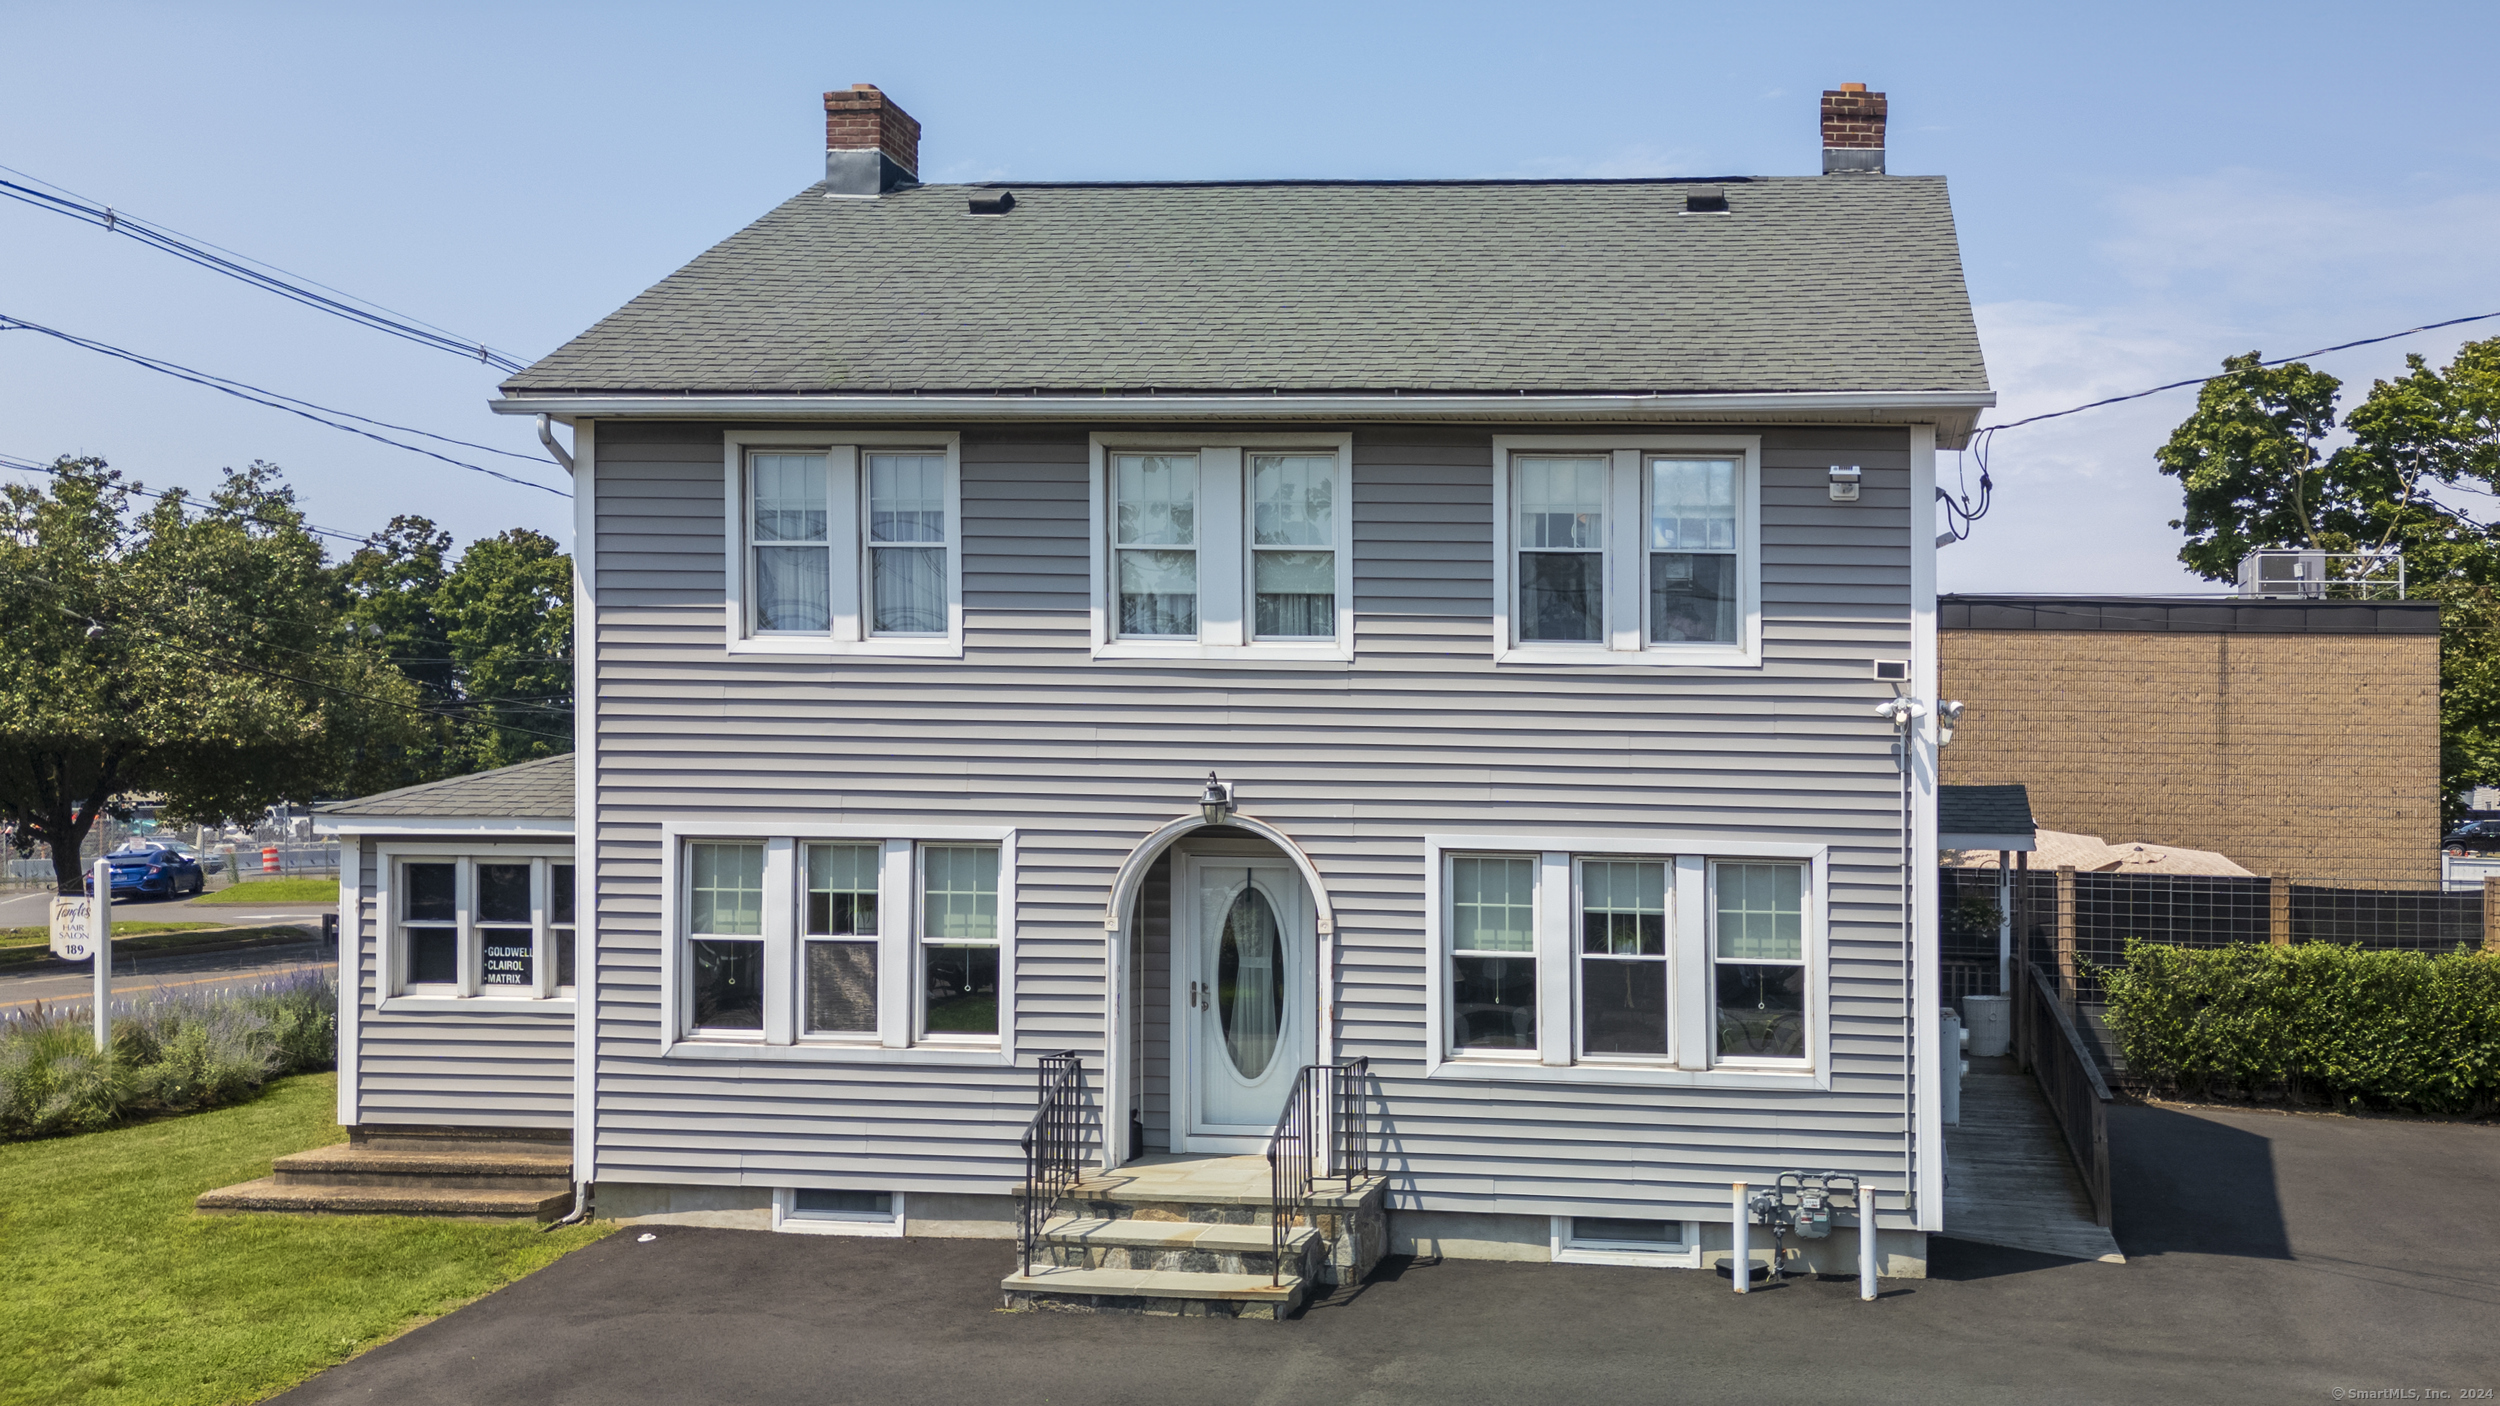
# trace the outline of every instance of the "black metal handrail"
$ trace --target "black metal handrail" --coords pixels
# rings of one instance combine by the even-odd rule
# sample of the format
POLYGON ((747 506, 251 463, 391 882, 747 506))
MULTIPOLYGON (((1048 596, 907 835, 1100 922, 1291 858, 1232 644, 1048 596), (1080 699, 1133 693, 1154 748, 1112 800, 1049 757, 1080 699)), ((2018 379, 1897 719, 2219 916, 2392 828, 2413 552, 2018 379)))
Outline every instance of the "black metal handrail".
POLYGON ((1038 1062, 1038 1106, 1022 1137, 1026 1168, 1020 1216, 1020 1247, 1023 1275, 1031 1275, 1035 1247, 1059 1197, 1080 1180, 1083 1143, 1081 1061, 1074 1050, 1042 1056, 1038 1062))
POLYGON ((1369 1175, 1370 1138, 1364 1084, 1369 1074, 1367 1057, 1338 1064, 1304 1066, 1296 1075, 1268 1146, 1271 1180, 1272 1284, 1280 1285, 1288 1235, 1293 1225, 1309 1221, 1315 1181, 1342 1180, 1349 1193, 1358 1180, 1369 1175))
POLYGON ((2086 1185, 2097 1223, 2106 1228, 2113 1224, 2112 1178, 2107 1129, 2108 1088, 2056 990, 2054 978, 2037 963, 2025 963, 2031 978, 2025 985, 2028 1009, 2020 1026, 2022 1059, 2036 1078, 2086 1185))

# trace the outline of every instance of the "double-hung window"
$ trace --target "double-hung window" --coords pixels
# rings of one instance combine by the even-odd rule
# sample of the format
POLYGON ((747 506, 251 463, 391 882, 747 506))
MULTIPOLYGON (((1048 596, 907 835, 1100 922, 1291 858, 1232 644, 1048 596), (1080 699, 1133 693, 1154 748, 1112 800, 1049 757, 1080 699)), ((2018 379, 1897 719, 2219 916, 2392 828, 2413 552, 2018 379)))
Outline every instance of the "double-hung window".
POLYGON ((1346 510, 1350 436, 1231 436, 1219 443, 1160 436, 1094 436, 1095 654, 1100 658, 1344 660, 1351 652, 1351 516, 1346 510))
POLYGON ((814 827, 812 834, 734 836, 696 833, 670 826, 677 945, 669 979, 676 1015, 668 1045, 697 1055, 760 1046, 836 1058, 922 1049, 1004 1053, 1003 1009, 1011 988, 1012 904, 1001 878, 1011 871, 1011 832, 963 827, 925 838, 879 835, 851 826, 814 827))
POLYGON ((388 925, 389 999, 430 998, 536 1000, 567 994, 574 985, 574 867, 552 852, 449 853, 436 845, 384 846, 377 852, 383 867, 381 902, 388 925))
POLYGON ((763 926, 765 845, 750 843, 699 843, 689 846, 687 927, 692 977, 690 988, 690 1026, 697 1031, 749 1032, 763 1030, 763 926))
POLYGON ((1787 1060, 1804 1058, 1806 1050, 1807 980, 1803 935, 1804 915, 1803 870, 1796 865, 1722 862, 1713 866, 1715 913, 1713 955, 1717 1055, 1724 1060, 1787 1060))
POLYGON ((1441 1063, 1500 1072, 1562 1066, 1679 1078, 1721 1070, 1810 1075, 1821 1058, 1818 929, 1820 850, 1811 846, 1730 843, 1735 853, 1618 853, 1581 847, 1544 848, 1525 836, 1512 848, 1484 846, 1463 837, 1426 837, 1438 881, 1433 919, 1444 964, 1431 1004, 1441 1063))
POLYGON ((787 432, 744 432, 728 435, 725 467, 730 521, 729 642, 734 653, 950 655, 961 654, 961 492, 956 436, 851 431, 834 438, 787 432))
POLYGON ((1495 654, 1503 662, 1538 664, 1752 665, 1760 662, 1760 453, 1753 437, 1497 437, 1497 581, 1495 654))

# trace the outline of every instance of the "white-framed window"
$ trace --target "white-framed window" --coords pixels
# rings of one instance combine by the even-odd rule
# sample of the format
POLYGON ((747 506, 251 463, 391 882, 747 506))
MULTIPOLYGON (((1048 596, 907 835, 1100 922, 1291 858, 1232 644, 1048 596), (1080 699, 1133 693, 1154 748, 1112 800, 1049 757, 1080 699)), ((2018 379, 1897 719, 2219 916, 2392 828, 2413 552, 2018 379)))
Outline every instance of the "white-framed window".
POLYGON ((1094 655, 1098 658, 1340 662, 1352 658, 1351 436, 1266 434, 1207 437, 1104 434, 1091 437, 1091 503, 1094 655))
POLYGON ((1553 1260, 1560 1263, 1607 1264, 1641 1267, 1701 1268, 1698 1222, 1617 1215, 1613 1216, 1551 1216, 1550 1247, 1553 1260))
POLYGON ((1496 602, 1495 657, 1505 663, 1751 666, 1760 663, 1760 446, 1756 436, 1496 436, 1496 602))
POLYGON ((1536 835, 1427 835, 1428 923, 1440 968, 1426 1008, 1434 1045, 1426 1073, 1437 1076, 1785 1086, 1798 1079, 1828 1083, 1826 978, 1822 943, 1826 857, 1823 846, 1733 838, 1676 840, 1536 835))
POLYGON ((377 915, 382 919, 383 1008, 410 1010, 445 1001, 469 1008, 483 1003, 560 1001, 572 997, 575 978, 574 866, 569 849, 523 846, 505 848, 423 843, 378 845, 377 915))
POLYGON ((1806 1058, 1807 978, 1803 936, 1805 904, 1803 869, 1795 864, 1719 861, 1711 865, 1713 922, 1711 948, 1715 1059, 1722 1063, 1779 1063, 1806 1058))
POLYGON ((787 1233, 899 1237, 905 1229, 905 1192, 857 1187, 800 1187, 775 1189, 773 1205, 773 1229, 787 1233))
POLYGON ((962 649, 962 526, 959 437, 953 434, 848 430, 829 434, 781 431, 736 431, 725 436, 727 630, 730 652, 808 655, 960 656, 962 649))
POLYGON ((928 827, 906 832, 795 819, 757 827, 689 822, 663 826, 669 847, 662 878, 673 918, 673 956, 663 969, 664 996, 673 1014, 661 1052, 693 1058, 998 1060, 1011 1057, 1013 950, 1013 831, 987 827, 928 827))

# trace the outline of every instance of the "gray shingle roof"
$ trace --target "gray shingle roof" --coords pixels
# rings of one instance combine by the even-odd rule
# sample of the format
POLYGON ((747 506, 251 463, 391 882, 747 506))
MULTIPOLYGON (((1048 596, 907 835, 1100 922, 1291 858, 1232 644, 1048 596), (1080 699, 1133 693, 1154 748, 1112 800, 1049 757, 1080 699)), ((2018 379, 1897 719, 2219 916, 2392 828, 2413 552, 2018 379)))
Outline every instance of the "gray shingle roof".
POLYGON ((1990 784, 1986 785, 1939 785, 1938 790, 1938 828, 1940 836, 1965 835, 2034 835, 2036 831, 2025 784, 1990 784))
POLYGON ((574 815, 574 755, 566 754, 318 806, 315 813, 327 817, 359 817, 572 819, 574 815))
POLYGON ((1687 184, 1667 181, 1015 185, 1012 214, 972 217, 966 201, 1003 187, 923 186, 862 199, 804 190, 506 383, 510 392, 1300 391, 1591 392, 1979 391, 1987 387, 1943 178, 1848 176, 1727 181, 1728 214, 1685 214, 1687 184))

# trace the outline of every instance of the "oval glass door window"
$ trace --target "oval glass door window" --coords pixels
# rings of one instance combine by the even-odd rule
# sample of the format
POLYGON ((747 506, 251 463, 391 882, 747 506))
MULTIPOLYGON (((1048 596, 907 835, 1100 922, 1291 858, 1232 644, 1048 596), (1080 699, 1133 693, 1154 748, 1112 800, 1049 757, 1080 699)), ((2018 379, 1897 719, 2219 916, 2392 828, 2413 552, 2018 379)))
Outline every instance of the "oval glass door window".
POLYGON ((1281 936, 1275 915, 1265 897, 1252 885, 1239 894, 1225 919, 1217 954, 1217 1013, 1228 1057, 1243 1080, 1256 1081, 1274 1059, 1284 1007, 1281 936))

